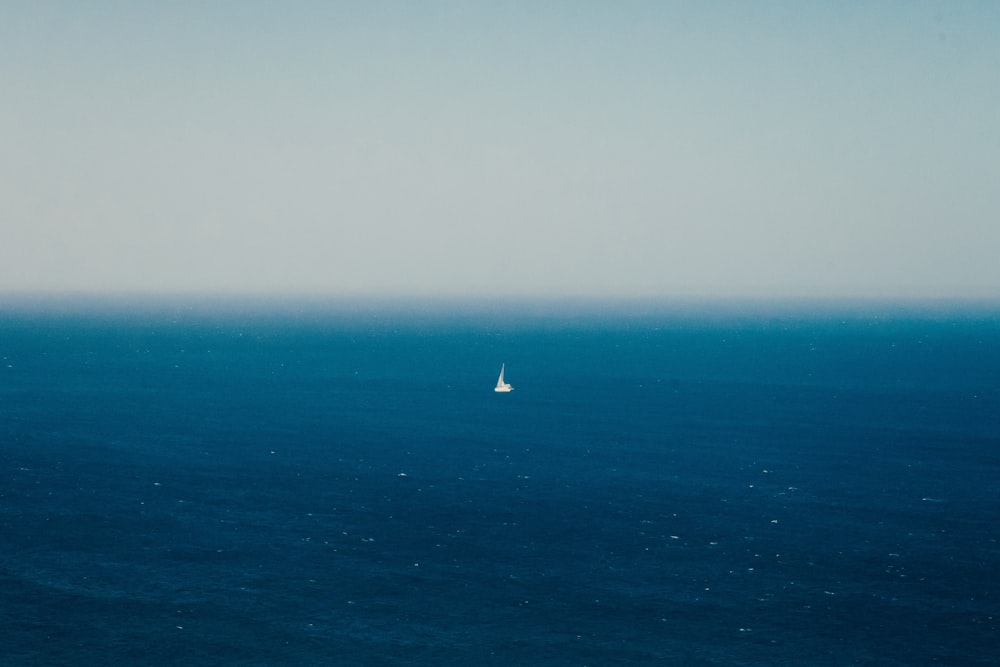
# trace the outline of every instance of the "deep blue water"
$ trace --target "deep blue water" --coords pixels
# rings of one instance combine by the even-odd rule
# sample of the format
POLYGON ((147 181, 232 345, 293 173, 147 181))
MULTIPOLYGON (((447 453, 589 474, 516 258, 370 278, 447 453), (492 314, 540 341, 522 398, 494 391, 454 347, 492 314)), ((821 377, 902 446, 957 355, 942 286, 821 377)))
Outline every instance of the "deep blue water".
POLYGON ((114 307, 70 310, 19 303, 0 311, 0 664, 323 664, 368 665, 530 664, 845 665, 994 664, 1000 632, 1000 314, 995 310, 726 310, 530 310, 364 309, 328 306, 202 309, 114 307), (491 391, 502 361, 515 391, 505 396, 491 391))

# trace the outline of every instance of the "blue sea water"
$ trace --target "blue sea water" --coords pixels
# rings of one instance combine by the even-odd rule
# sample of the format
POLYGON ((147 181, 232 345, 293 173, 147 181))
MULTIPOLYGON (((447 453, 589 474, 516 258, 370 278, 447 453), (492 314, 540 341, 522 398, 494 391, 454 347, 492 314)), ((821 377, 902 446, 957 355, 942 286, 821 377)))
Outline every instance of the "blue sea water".
POLYGON ((1000 315, 996 309, 927 310, 849 305, 821 308, 658 307, 490 308, 262 304, 224 307, 97 305, 79 309, 16 302, 0 308, 0 659, 4 665, 158 664, 521 665, 849 665, 994 664, 1000 633, 1000 315), (502 362, 514 393, 492 392, 502 362))

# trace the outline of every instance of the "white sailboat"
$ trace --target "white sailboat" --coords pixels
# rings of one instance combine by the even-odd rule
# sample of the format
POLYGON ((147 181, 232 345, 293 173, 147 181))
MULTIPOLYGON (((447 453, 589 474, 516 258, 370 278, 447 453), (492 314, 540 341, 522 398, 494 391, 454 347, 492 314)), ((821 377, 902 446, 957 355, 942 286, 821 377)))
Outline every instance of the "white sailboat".
POLYGON ((496 392, 504 393, 513 391, 513 387, 509 384, 504 382, 504 364, 502 364, 500 374, 496 385, 494 389, 495 393, 496 392))

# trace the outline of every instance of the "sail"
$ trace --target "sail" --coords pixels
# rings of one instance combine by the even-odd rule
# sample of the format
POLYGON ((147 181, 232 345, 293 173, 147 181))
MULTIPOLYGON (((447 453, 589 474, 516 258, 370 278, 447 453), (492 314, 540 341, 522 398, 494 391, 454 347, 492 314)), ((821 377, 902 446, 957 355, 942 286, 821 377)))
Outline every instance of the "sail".
POLYGON ((494 389, 495 392, 510 392, 514 389, 511 385, 506 383, 504 379, 504 373, 505 367, 502 363, 500 374, 495 388, 494 389))

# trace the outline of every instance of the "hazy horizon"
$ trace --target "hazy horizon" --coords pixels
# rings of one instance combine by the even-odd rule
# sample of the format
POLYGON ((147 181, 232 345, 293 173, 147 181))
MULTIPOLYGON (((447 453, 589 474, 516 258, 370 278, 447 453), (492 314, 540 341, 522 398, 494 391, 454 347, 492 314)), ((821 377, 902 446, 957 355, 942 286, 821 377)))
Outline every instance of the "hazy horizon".
POLYGON ((995 180, 1000 171, 1000 4, 891 1, 847 7, 838 3, 476 3, 176 3, 157 5, 5 2, 0 9, 0 143, 0 179, 0 295, 206 295, 316 298, 825 299, 992 299, 1000 294, 1000 191, 995 180))

